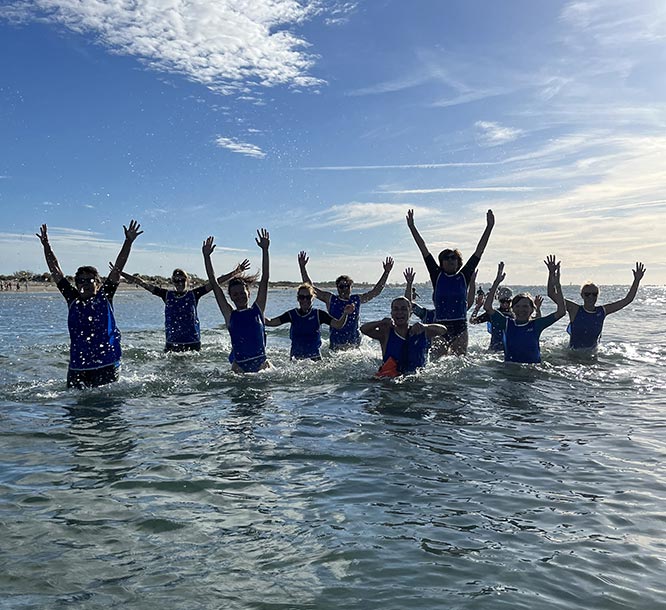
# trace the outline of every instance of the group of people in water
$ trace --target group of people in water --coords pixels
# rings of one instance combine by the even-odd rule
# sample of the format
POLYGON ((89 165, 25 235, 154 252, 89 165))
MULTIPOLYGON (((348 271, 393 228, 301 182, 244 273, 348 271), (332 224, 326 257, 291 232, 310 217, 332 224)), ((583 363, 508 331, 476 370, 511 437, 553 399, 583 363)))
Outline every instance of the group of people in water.
POLYGON ((249 261, 244 260, 228 273, 217 277, 213 268, 214 237, 208 237, 203 243, 202 250, 208 282, 191 290, 187 273, 181 269, 173 270, 171 291, 124 272, 133 242, 143 233, 134 219, 124 228, 125 241, 104 282, 94 266, 78 267, 72 285, 63 273, 50 244, 45 223, 38 234, 53 280, 67 302, 70 351, 67 386, 79 388, 100 386, 118 380, 121 356, 120 335, 114 318, 113 299, 121 277, 161 298, 165 304, 165 352, 197 351, 202 347, 197 307, 200 298, 212 290, 230 335, 232 348, 229 358, 233 372, 250 373, 271 367, 266 355, 266 328, 290 323, 291 359, 321 360, 321 325, 330 326, 330 349, 334 351, 358 348, 363 334, 380 342, 383 360, 376 377, 393 377, 413 373, 426 365, 429 357, 466 354, 468 344, 467 311, 476 304, 469 323, 488 323, 491 351, 503 351, 506 362, 540 363, 539 337, 544 330, 568 313, 571 349, 595 350, 601 336, 605 317, 632 303, 645 272, 642 262, 636 263, 633 282, 625 298, 605 305, 597 305, 599 287, 589 282, 581 287, 582 306, 564 298, 560 283, 560 264, 552 254, 544 261, 548 271, 547 294, 557 307, 554 313, 541 317, 542 299, 523 292, 514 296, 509 288, 500 284, 505 280, 504 263, 499 263, 496 277, 487 294, 475 295, 476 271, 496 221, 491 210, 487 211, 486 226, 475 250, 465 263, 459 249, 443 249, 436 262, 415 225, 414 210, 409 210, 405 220, 424 261, 433 287, 433 309, 415 304, 414 269, 405 269, 406 294, 391 301, 390 317, 360 324, 360 306, 381 294, 395 262, 387 256, 381 277, 372 289, 362 294, 352 293, 353 280, 345 274, 335 280, 337 294, 315 286, 307 272, 308 254, 302 250, 297 257, 303 283, 297 287, 297 307, 273 318, 265 318, 269 279, 269 231, 259 228, 255 242, 262 252, 261 274, 248 275, 249 261), (315 298, 325 303, 326 310, 312 307, 315 298), (257 284, 256 297, 250 306, 252 287, 257 284), (410 325, 412 313, 422 320, 410 325), (500 306, 494 308, 495 294, 500 306), (222 289, 226 283, 228 298, 222 289))

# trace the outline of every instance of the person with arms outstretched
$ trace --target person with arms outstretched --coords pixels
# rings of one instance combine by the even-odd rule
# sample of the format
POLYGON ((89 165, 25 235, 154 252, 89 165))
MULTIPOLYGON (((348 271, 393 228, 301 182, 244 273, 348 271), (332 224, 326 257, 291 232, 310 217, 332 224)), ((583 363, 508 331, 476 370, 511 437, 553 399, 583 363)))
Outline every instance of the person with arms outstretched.
POLYGON ((231 360, 233 372, 256 372, 271 366, 266 357, 265 349, 266 339, 264 316, 268 290, 269 274, 269 251, 270 239, 269 232, 264 228, 257 230, 256 244, 262 249, 262 269, 256 299, 249 308, 250 288, 254 283, 256 276, 236 276, 228 282, 229 297, 234 306, 230 305, 216 279, 212 263, 211 256, 215 248, 214 239, 211 235, 204 241, 202 249, 208 280, 212 286, 219 309, 223 315, 231 338, 232 348, 231 360))
MULTIPOLYGON (((121 272, 121 276, 130 283, 138 285, 152 294, 161 298, 165 304, 165 326, 166 342, 164 352, 171 352, 199 351, 201 347, 201 339, 200 326, 197 309, 200 298, 213 290, 212 284, 208 282, 194 289, 190 289, 188 274, 183 269, 178 268, 173 271, 171 279, 175 290, 169 290, 143 280, 136 275, 121 272)), ((217 282, 222 285, 234 277, 241 274, 249 268, 249 262, 246 258, 233 271, 217 278, 217 282)))
POLYGON ((407 224, 425 262, 432 282, 436 321, 446 326, 449 332, 444 336, 443 353, 462 355, 466 353, 468 342, 467 320, 468 290, 474 272, 486 247, 495 222, 492 210, 488 210, 486 218, 486 227, 478 243, 476 250, 464 265, 461 253, 456 249, 444 249, 438 254, 439 264, 435 261, 426 244, 416 227, 414 217, 414 212, 411 208, 406 215, 407 224))
POLYGON ((493 309, 492 304, 498 287, 505 278, 504 263, 500 261, 496 278, 486 296, 484 307, 490 318, 492 325, 498 327, 503 332, 504 352, 504 358, 505 362, 530 363, 541 363, 541 357, 539 341, 541 332, 565 315, 566 310, 560 284, 559 275, 560 263, 555 261, 555 256, 549 255, 544 262, 548 269, 548 291, 552 290, 556 297, 557 310, 549 315, 538 318, 533 318, 536 308, 534 301, 529 293, 521 293, 512 298, 511 304, 512 318, 493 309))
POLYGON ((121 357, 120 332, 117 327, 114 314, 113 299, 118 286, 121 272, 128 259, 134 240, 141 234, 140 225, 134 220, 130 220, 129 227, 123 226, 125 239, 117 258, 106 280, 102 281, 96 268, 92 266, 83 266, 78 268, 74 277, 75 287, 66 279, 50 244, 46 224, 42 225, 37 235, 43 247, 46 262, 53 279, 68 305, 68 326, 70 338, 70 354, 67 378, 67 387, 79 389, 104 385, 118 380, 121 357))
MULTIPOLYGON (((581 287, 580 294, 583 300, 582 306, 570 300, 565 299, 566 308, 570 322, 567 330, 570 334, 569 348, 576 350, 593 350, 597 347, 600 340, 606 316, 615 313, 628 305, 634 300, 640 283, 645 273, 645 268, 642 262, 637 262, 633 271, 633 281, 625 297, 617 301, 603 305, 596 305, 599 294, 599 288, 596 284, 588 282, 581 287)), ((556 295, 549 290, 548 296, 555 301, 556 295)))
POLYGON ((360 294, 351 294, 353 283, 352 279, 346 275, 339 276, 336 280, 337 295, 325 290, 320 289, 313 284, 308 274, 306 265, 309 261, 306 251, 301 251, 298 256, 298 260, 301 273, 302 281, 314 287, 316 298, 322 301, 326 304, 328 312, 332 317, 338 319, 343 315, 345 307, 349 304, 354 304, 354 311, 348 315, 345 325, 339 329, 331 327, 330 336, 330 349, 334 351, 354 348, 359 346, 361 341, 361 334, 359 330, 359 319, 361 305, 368 302, 379 295, 383 289, 394 264, 392 257, 387 257, 383 264, 383 273, 377 283, 370 291, 360 294))

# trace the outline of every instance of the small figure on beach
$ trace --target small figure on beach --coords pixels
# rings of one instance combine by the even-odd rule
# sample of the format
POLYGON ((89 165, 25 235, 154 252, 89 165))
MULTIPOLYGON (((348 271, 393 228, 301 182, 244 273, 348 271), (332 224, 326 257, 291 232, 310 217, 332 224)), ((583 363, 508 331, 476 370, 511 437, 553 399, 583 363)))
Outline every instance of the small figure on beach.
MULTIPOLYGON (((633 272, 633 281, 625 297, 617 301, 603 305, 596 305, 600 290, 596 284, 588 282, 581 286, 580 293, 583 300, 582 306, 570 300, 565 299, 566 308, 570 322, 567 330, 570 335, 569 348, 576 350, 594 350, 599 344, 606 316, 617 312, 627 306, 634 300, 640 283, 645 273, 645 267, 642 262, 636 262, 633 272)), ((554 300, 556 295, 549 291, 548 296, 554 300)))
POLYGON ((488 210, 486 218, 486 227, 478 243, 476 250, 464 265, 461 253, 456 249, 444 249, 438 254, 439 264, 435 261, 426 244, 416 227, 414 217, 414 211, 410 208, 406 218, 409 229, 424 259, 432 282, 436 321, 445 325, 448 330, 442 345, 441 354, 466 354, 468 342, 467 320, 468 290, 474 272, 486 247, 495 222, 492 210, 488 210))
POLYGON ((128 227, 123 226, 125 239, 117 258, 106 280, 102 281, 96 268, 92 266, 83 266, 78 268, 74 277, 75 287, 66 279, 49 242, 46 223, 42 225, 37 235, 43 247, 46 262, 53 279, 68 305, 68 325, 70 337, 70 356, 67 377, 67 387, 82 388, 101 386, 118 380, 121 357, 121 336, 114 317, 113 298, 118 286, 121 273, 128 259, 133 242, 141 234, 140 225, 135 220, 131 220, 128 227))
POLYGON ((383 264, 383 272, 380 278, 373 288, 367 292, 360 294, 351 294, 353 281, 348 275, 341 275, 335 280, 337 295, 325 290, 320 289, 313 284, 307 272, 307 266, 309 259, 305 251, 301 251, 298 256, 298 260, 301 273, 302 281, 312 286, 315 292, 316 298, 324 302, 330 315, 338 319, 343 315, 345 307, 349 304, 354 305, 354 311, 347 316, 346 322, 342 328, 338 329, 331 327, 330 336, 330 347, 331 351, 351 349, 358 347, 361 341, 361 334, 359 330, 359 320, 361 305, 370 301, 381 294, 394 264, 392 257, 387 257, 383 264))
POLYGON ((264 320, 267 327, 276 327, 287 323, 291 323, 290 332, 291 345, 290 358, 297 360, 309 359, 316 361, 321 360, 321 325, 326 324, 335 329, 341 329, 347 321, 348 316, 354 313, 355 307, 353 303, 347 303, 340 318, 334 318, 326 311, 312 307, 312 302, 315 295, 315 290, 310 284, 304 283, 297 287, 297 299, 299 307, 290 310, 274 318, 264 320))
POLYGON ((363 334, 380 342, 382 353, 382 365, 375 376, 379 378, 390 377, 413 373, 427 364, 427 358, 431 340, 444 335, 447 331, 446 327, 438 323, 428 324, 416 323, 410 326, 409 321, 411 314, 411 303, 409 299, 403 296, 395 298, 391 303, 391 316, 381 320, 368 322, 362 325, 360 329, 363 334))
POLYGON ((217 282, 212 263, 211 256, 215 248, 214 237, 210 236, 203 242, 202 249, 208 280, 212 287, 219 308, 224 317, 231 338, 232 350, 230 357, 233 372, 248 373, 270 368, 270 363, 267 359, 265 351, 266 339, 264 316, 268 290, 269 274, 269 253, 270 239, 269 232, 263 228, 257 230, 256 244, 262 249, 262 266, 256 298, 252 306, 248 306, 250 297, 250 289, 256 281, 256 276, 237 275, 228 282, 228 293, 233 306, 227 300, 221 287, 217 282))
POLYGON ((490 318, 492 325, 497 327, 503 332, 504 358, 506 362, 529 363, 541 363, 541 357, 539 341, 541 332, 565 315, 566 309, 560 286, 559 273, 560 262, 556 262, 554 255, 548 255, 544 262, 548 269, 548 291, 555 295, 556 311, 544 317, 534 318, 536 307, 534 300, 529 293, 521 293, 512 298, 511 303, 512 317, 493 309, 492 305, 497 289, 506 276, 504 272, 504 262, 499 262, 497 276, 486 296, 484 307, 490 318))
MULTIPOLYGON (((194 289, 190 289, 190 278, 184 270, 178 268, 173 271, 171 278, 174 290, 169 290, 143 280, 137 275, 131 275, 125 272, 121 272, 121 276, 130 283, 137 285, 163 300, 165 304, 165 328, 166 342, 164 352, 200 351, 201 345, 200 323, 197 310, 199 299, 213 290, 212 284, 208 282, 194 289)), ((246 258, 230 272, 217 278, 217 282, 222 285, 234 277, 240 275, 248 269, 250 264, 246 258)))

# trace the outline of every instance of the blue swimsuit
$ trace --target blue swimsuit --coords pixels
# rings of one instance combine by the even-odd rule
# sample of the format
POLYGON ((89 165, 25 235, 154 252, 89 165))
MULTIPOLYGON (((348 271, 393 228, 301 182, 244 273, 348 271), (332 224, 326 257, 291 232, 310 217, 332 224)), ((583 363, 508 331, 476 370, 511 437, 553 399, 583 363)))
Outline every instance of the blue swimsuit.
POLYGON ((554 312, 544 317, 529 321, 523 324, 518 324, 514 319, 506 317, 494 310, 491 320, 494 326, 501 328, 504 333, 504 343, 505 361, 521 363, 537 363, 541 362, 539 339, 543 330, 553 324, 556 320, 554 312))
POLYGON ((232 352, 230 359, 234 362, 245 372, 258 372, 266 360, 265 350, 266 338, 263 313, 255 302, 250 308, 242 310, 233 310, 230 316, 228 327, 232 344, 232 352))
POLYGON ((193 344, 196 345, 200 344, 200 325, 197 313, 197 300, 194 291, 189 290, 184 294, 180 296, 173 290, 169 290, 166 295, 165 300, 165 326, 167 346, 174 345, 185 346, 193 344))
POLYGON ((424 332, 417 334, 410 334, 406 339, 397 334, 394 328, 391 328, 385 350, 383 362, 387 362, 389 358, 393 358, 397 362, 399 372, 403 374, 414 373, 417 369, 425 366, 427 361, 427 355, 429 347, 429 342, 424 332))
POLYGON ((603 306, 596 306, 594 312, 588 312, 580 305, 577 312, 567 329, 570 334, 570 340, 569 347, 572 349, 593 349, 598 345, 601 335, 606 314, 603 306))
POLYGON ((328 311, 332 318, 338 319, 343 315, 345 306, 349 304, 354 304, 355 308, 353 313, 348 314, 346 324, 340 329, 330 328, 330 350, 344 349, 353 346, 359 346, 361 342, 361 336, 359 328, 359 317, 361 304, 359 295, 351 295, 349 300, 342 300, 337 295, 332 295, 329 304, 328 311))
POLYGON ((320 350, 322 342, 320 328, 321 324, 319 317, 320 310, 312 308, 303 316, 296 307, 288 312, 291 323, 290 331, 291 345, 291 357, 297 359, 318 359, 321 357, 320 350))

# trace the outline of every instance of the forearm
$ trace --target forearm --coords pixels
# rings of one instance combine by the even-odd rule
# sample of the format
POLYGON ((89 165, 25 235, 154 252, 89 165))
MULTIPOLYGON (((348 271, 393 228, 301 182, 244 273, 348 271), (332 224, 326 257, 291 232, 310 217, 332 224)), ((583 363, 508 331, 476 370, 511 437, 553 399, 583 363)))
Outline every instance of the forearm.
POLYGON ((331 322, 331 327, 335 329, 339 329, 343 328, 347 321, 348 316, 346 312, 344 313, 343 313, 341 317, 337 319, 333 318, 331 322))
POLYGON ((60 281, 64 276, 57 259, 49 243, 43 245, 45 259, 50 272, 53 278, 56 283, 60 281))
POLYGON ((476 249, 474 254, 480 258, 483 254, 488 243, 493 227, 492 225, 487 225, 479 241, 476 249))
POLYGON ((410 231, 414 240, 422 255, 425 258, 429 253, 427 246, 424 240, 420 234, 415 226, 410 226, 410 231))
POLYGON ((492 314, 493 308, 492 304, 494 300, 495 294, 501 282, 501 278, 497 278, 493 283, 488 292, 484 301, 484 310, 490 315, 492 314))
POLYGON ((127 261, 134 241, 127 238, 124 241, 115 263, 109 275, 109 279, 115 282, 119 281, 121 272, 122 272, 127 261))

